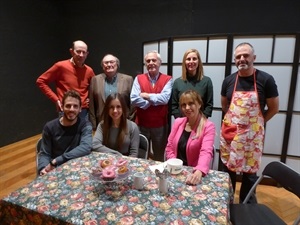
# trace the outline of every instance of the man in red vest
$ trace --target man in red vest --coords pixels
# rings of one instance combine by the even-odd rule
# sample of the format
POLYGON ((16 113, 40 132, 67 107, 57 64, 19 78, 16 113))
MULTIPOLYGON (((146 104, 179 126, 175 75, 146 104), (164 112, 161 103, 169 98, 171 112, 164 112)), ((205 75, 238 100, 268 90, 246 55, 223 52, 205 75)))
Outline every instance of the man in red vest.
POLYGON ((134 81, 130 96, 131 100, 132 106, 136 108, 136 119, 135 121, 139 127, 141 133, 147 137, 151 142, 154 155, 153 154, 153 159, 159 161, 164 161, 164 154, 168 136, 168 103, 171 95, 172 87, 172 77, 163 73, 159 72, 159 69, 162 61, 160 55, 157 51, 149 51, 144 58, 146 67, 148 72, 144 74, 137 75, 134 81))

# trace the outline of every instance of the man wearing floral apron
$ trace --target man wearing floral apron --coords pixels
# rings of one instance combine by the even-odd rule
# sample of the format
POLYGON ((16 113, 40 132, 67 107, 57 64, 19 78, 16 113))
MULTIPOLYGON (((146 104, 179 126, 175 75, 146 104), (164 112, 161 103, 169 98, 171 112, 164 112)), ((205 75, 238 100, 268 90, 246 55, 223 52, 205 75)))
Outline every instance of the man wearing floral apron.
MULTIPOLYGON (((247 194, 257 179, 256 173, 260 165, 264 142, 264 129, 265 123, 269 120, 278 112, 279 104, 277 86, 273 77, 265 72, 255 69, 253 64, 256 58, 253 46, 248 43, 241 43, 235 49, 234 54, 234 58, 238 71, 226 77, 222 83, 221 98, 222 109, 225 114, 220 135, 220 151, 221 159, 224 165, 224 170, 230 174, 234 190, 235 190, 237 172, 243 174, 240 192, 240 202, 243 202, 247 194), (263 109, 267 106, 266 110, 263 109)), ((255 196, 249 199, 249 203, 256 202, 255 196)))

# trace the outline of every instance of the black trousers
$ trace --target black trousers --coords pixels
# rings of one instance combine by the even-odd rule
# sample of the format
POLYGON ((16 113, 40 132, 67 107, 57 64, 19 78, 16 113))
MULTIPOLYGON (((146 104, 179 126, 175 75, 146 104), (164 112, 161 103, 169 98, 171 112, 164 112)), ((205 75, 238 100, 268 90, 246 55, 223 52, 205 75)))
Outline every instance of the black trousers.
MULTIPOLYGON (((242 180, 241 185, 239 198, 239 202, 242 203, 246 197, 248 193, 258 178, 256 174, 257 173, 242 173, 242 180)), ((236 186, 236 182, 237 176, 236 172, 230 171, 224 164, 223 166, 223 170, 224 172, 228 172, 230 176, 234 192, 235 192, 236 186)), ((257 203, 257 200, 255 195, 252 195, 249 199, 247 203, 257 203)), ((254 192, 255 194, 255 191, 254 192)))

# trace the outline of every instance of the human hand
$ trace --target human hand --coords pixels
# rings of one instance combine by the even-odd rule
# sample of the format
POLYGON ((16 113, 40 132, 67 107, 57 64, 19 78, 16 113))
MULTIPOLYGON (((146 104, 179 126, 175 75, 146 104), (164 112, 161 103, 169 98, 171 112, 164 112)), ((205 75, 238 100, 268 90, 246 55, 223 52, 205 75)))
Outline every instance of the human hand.
POLYGON ((57 100, 57 103, 56 103, 59 110, 62 111, 63 111, 62 105, 60 101, 61 100, 57 100))
POLYGON ((40 171, 40 175, 45 175, 46 174, 55 168, 54 166, 50 165, 50 162, 47 166, 40 171))
POLYGON ((186 184, 195 185, 199 184, 200 182, 201 184, 202 176, 202 172, 198 170, 197 170, 195 171, 194 172, 194 173, 189 175, 186 180, 186 184))
POLYGON ((41 176, 47 174, 46 167, 40 171, 40 174, 41 176))
POLYGON ((86 101, 88 108, 89 106, 89 98, 87 98, 86 101))
POLYGON ((149 94, 145 92, 141 92, 143 93, 140 93, 140 97, 141 97, 146 100, 149 100, 150 98, 149 94))

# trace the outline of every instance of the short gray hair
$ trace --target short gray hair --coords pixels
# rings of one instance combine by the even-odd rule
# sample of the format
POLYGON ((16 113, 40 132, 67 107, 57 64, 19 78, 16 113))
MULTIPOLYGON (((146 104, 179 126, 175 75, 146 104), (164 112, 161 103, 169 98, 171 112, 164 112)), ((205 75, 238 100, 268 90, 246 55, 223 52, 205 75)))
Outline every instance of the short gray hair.
POLYGON ((155 53, 156 54, 158 59, 159 59, 160 62, 162 62, 161 56, 158 52, 157 50, 150 50, 152 51, 148 51, 145 55, 144 57, 144 61, 146 64, 146 59, 147 55, 151 53, 155 53))
POLYGON ((253 55, 255 51, 254 48, 250 43, 246 42, 241 42, 243 43, 238 44, 235 48, 234 54, 236 50, 236 49, 241 46, 247 45, 251 48, 253 55))
POLYGON ((103 66, 103 59, 107 56, 109 55, 114 57, 116 61, 117 67, 120 68, 120 60, 115 56, 111 54, 107 54, 102 58, 101 63, 102 68, 103 66))

